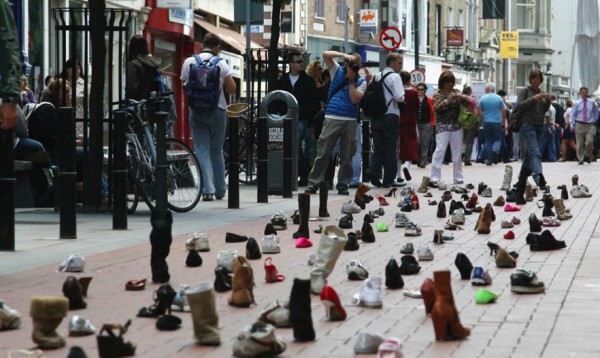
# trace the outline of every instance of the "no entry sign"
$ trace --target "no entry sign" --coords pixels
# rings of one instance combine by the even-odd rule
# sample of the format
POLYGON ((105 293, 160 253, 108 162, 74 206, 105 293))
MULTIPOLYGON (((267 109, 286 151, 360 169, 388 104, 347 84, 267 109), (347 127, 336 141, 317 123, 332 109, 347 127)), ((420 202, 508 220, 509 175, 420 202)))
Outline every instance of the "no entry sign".
POLYGON ((393 51, 399 48, 401 44, 403 39, 399 29, 394 27, 387 27, 381 31, 379 41, 383 48, 389 51, 393 51))

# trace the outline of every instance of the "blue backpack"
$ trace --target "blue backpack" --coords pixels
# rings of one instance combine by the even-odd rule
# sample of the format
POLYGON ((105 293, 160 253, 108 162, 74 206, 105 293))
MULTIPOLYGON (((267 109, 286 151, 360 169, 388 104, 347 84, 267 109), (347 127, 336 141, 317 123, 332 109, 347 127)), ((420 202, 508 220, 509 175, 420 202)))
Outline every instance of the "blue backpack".
POLYGON ((199 55, 194 56, 196 63, 190 64, 189 78, 186 86, 186 90, 189 100, 189 106, 193 109, 199 111, 211 111, 218 107, 220 95, 220 67, 216 64, 223 59, 217 56, 213 56, 206 60, 202 60, 199 55))

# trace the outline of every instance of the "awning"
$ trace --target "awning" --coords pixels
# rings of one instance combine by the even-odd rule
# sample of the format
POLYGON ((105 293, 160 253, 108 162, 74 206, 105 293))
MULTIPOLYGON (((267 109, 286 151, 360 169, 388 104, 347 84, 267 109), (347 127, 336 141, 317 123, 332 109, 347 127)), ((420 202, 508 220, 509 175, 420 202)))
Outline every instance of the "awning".
MULTIPOLYGON (((220 37, 222 41, 230 45, 233 49, 237 51, 241 54, 245 54, 246 50, 246 36, 226 28, 222 28, 201 20, 195 19, 195 23, 200 26, 207 31, 216 34, 220 37)), ((263 48, 262 46, 256 43, 251 41, 251 48, 263 48)))

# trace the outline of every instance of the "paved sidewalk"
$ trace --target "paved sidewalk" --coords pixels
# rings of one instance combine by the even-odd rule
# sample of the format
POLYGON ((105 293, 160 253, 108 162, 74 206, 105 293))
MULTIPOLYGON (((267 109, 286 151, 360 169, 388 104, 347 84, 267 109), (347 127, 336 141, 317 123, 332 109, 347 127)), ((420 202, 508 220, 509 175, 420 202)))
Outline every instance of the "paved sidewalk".
MULTIPOLYGON (((288 342, 285 357, 352 357, 357 334, 362 330, 402 338, 404 357, 600 357, 600 310, 597 306, 600 299, 600 229, 599 225, 600 164, 578 166, 576 162, 544 164, 545 174, 554 195, 560 195, 556 185, 566 184, 570 187, 571 175, 577 173, 594 195, 588 199, 570 199, 564 202, 575 217, 550 230, 556 238, 567 242, 567 249, 548 252, 531 252, 524 241, 528 231, 527 217, 533 212, 540 217, 541 209, 529 202, 518 215, 524 223, 514 228, 516 240, 504 240, 500 222, 514 215, 494 207, 497 218, 489 235, 480 235, 472 230, 478 214, 468 216, 463 231, 455 231, 456 239, 441 246, 431 245, 433 230, 442 228, 446 219, 438 219, 435 214, 437 207, 428 205, 420 193, 421 209, 407 214, 423 228, 423 235, 415 238, 404 238, 403 229, 392 227, 398 198, 388 198, 390 206, 385 207, 386 215, 379 220, 391 225, 388 233, 376 233, 377 241, 370 244, 362 243, 359 251, 343 252, 329 281, 339 294, 349 316, 342 322, 326 322, 323 306, 317 296, 312 296, 312 316, 317 338, 313 343, 295 343, 291 329, 278 329, 277 333, 288 342), (391 256, 400 259, 400 247, 409 240, 417 247, 429 243, 436 260, 422 263, 419 275, 404 276, 405 286, 418 286, 437 269, 451 269, 454 296, 462 323, 471 329, 471 336, 462 341, 435 342, 431 319, 425 314, 422 300, 404 297, 401 290, 383 290, 384 309, 369 309, 351 306, 351 297, 359 290, 360 282, 346 280, 345 265, 351 258, 359 258, 372 276, 384 276, 385 265, 391 256), (546 294, 518 295, 510 293, 510 269, 497 269, 486 245, 488 240, 519 253, 518 267, 534 270, 546 286, 546 294), (453 261, 459 251, 465 253, 473 264, 487 267, 494 280, 489 288, 501 295, 494 305, 478 305, 473 301, 476 288, 461 279, 453 261)), ((93 276, 87 300, 88 309, 69 312, 57 331, 67 336, 68 318, 76 314, 89 319, 98 329, 104 323, 123 323, 131 317, 132 324, 125 338, 137 344, 137 357, 231 357, 231 346, 241 328, 254 322, 264 307, 274 299, 288 300, 294 277, 308 278, 310 271, 305 259, 317 248, 297 249, 291 237, 297 227, 289 222, 288 230, 280 232, 282 252, 273 256, 273 262, 286 278, 285 282, 268 284, 264 280, 263 261, 251 261, 254 270, 256 307, 237 308, 227 305, 228 293, 217 293, 217 309, 220 319, 222 344, 219 348, 194 345, 190 313, 174 313, 184 321, 180 330, 168 332, 156 330, 155 319, 135 317, 138 310, 153 303, 152 294, 160 285, 151 284, 143 291, 125 291, 123 285, 128 279, 149 277, 149 212, 142 212, 129 218, 129 230, 113 231, 111 215, 78 215, 78 240, 58 240, 58 215, 50 210, 30 209, 16 212, 16 252, 0 252, 0 298, 23 315, 21 329, 0 332, 0 357, 12 348, 32 348, 29 306, 32 296, 61 296, 62 285, 68 274, 58 272, 58 266, 69 254, 78 253, 86 257, 86 272, 74 276, 93 276)), ((227 201, 203 202, 191 213, 174 214, 173 243, 168 259, 173 286, 213 281, 217 254, 220 249, 235 248, 243 255, 246 243, 230 244, 223 242, 227 231, 260 238, 271 214, 283 209, 289 216, 297 206, 296 198, 269 197, 269 204, 256 204, 255 187, 242 187, 241 209, 227 210, 227 201), (204 264, 196 269, 184 265, 186 254, 184 244, 188 234, 196 230, 210 234, 211 252, 201 254, 204 264)), ((493 188, 493 198, 480 198, 480 204, 491 202, 499 195, 504 165, 490 167, 476 165, 464 168, 466 181, 476 185, 482 180, 493 188)), ((80 345, 90 357, 97 357, 96 338, 89 337, 67 337, 66 348, 45 352, 45 357, 65 357, 70 346, 80 345)), ((330 190, 329 219, 310 222, 311 230, 320 225, 338 224, 342 202, 347 199, 330 190)), ((415 189, 429 171, 415 167, 411 172, 415 189)), ((443 180, 451 181, 451 166, 443 166, 443 180)), ((318 208, 318 195, 312 195, 311 209, 316 215, 318 208)), ((362 224, 363 213, 355 215, 354 228, 359 229, 362 224)), ((440 200, 441 190, 431 189, 435 200, 440 200)), ((380 205, 375 201, 367 206, 368 211, 380 205)), ((311 238, 316 245, 320 236, 312 233, 311 238)), ((372 190, 370 194, 383 194, 385 190, 372 190)), ((516 174, 521 164, 513 163, 516 174)))

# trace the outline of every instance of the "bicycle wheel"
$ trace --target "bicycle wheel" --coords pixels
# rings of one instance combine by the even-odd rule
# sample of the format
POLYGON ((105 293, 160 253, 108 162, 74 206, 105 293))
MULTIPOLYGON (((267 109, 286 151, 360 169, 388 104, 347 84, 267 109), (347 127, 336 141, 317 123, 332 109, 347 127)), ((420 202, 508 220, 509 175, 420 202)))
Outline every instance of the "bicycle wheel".
POLYGON ((131 178, 132 174, 128 174, 127 181, 127 190, 126 194, 127 210, 128 214, 134 214, 137 208, 139 200, 139 194, 137 186, 131 178))
POLYGON ((139 158, 137 157, 134 144, 129 140, 127 143, 127 170, 128 170, 126 178, 126 194, 127 210, 128 214, 134 214, 137 208, 139 200, 139 194, 137 182, 138 169, 140 166, 139 158))
POLYGON ((201 196, 202 178, 199 164, 193 152, 188 145, 181 141, 173 138, 167 138, 166 143, 168 168, 167 171, 167 189, 168 205, 171 210, 178 212, 186 212, 191 210, 196 206, 199 201, 201 196))

